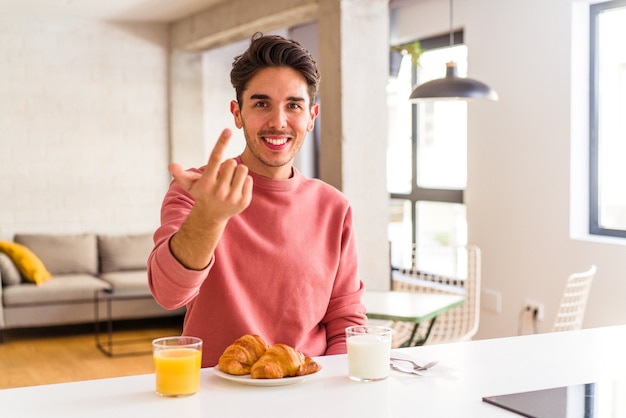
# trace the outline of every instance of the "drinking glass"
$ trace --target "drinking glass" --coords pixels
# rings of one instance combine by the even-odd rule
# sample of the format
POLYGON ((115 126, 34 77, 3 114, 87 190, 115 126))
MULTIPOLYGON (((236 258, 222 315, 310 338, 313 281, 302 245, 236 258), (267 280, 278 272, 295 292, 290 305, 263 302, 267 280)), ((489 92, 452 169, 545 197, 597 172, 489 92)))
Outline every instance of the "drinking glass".
POLYGON ((187 396, 195 394, 199 390, 201 364, 202 342, 200 338, 188 336, 173 336, 155 339, 152 343, 156 382, 156 391, 158 395, 172 397, 187 396))
POLYGON ((392 329, 387 327, 379 326, 351 326, 346 329, 346 336, 349 368, 348 372, 349 378, 356 381, 367 382, 383 380, 389 376, 390 372, 390 361, 392 334, 392 329))

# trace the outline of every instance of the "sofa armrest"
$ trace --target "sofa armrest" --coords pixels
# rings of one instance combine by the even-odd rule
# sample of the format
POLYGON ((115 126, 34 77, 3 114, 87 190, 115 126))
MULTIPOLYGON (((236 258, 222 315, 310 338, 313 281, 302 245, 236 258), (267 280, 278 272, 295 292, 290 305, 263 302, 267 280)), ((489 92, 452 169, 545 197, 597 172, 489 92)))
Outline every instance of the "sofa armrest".
POLYGON ((2 331, 5 327, 4 313, 3 298, 3 289, 1 273, 2 274, 0 271, 0 343, 4 342, 3 341, 3 338, 2 331))
POLYGON ((21 276, 15 265, 9 257, 5 253, 0 253, 0 342, 2 342, 2 330, 6 326, 4 317, 3 294, 3 288, 6 286, 19 284, 21 280, 21 276))

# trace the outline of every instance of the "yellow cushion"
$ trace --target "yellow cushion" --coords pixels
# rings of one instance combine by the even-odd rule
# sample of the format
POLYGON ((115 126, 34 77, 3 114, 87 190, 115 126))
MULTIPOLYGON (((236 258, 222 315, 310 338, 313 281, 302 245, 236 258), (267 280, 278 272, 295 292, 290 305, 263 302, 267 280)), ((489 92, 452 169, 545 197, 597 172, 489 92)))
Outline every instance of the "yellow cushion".
POLYGON ((4 253, 10 257, 24 278, 26 280, 34 283, 40 285, 52 277, 40 259, 31 251, 23 245, 11 242, 0 241, 0 251, 4 253))

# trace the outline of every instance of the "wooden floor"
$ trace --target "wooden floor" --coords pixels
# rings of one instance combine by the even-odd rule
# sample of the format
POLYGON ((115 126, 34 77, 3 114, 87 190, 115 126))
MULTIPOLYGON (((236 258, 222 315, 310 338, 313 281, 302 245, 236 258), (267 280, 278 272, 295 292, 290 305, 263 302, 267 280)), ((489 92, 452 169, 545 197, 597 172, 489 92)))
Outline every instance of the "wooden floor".
MULTIPOLYGON (((180 335, 182 328, 182 317, 175 317, 136 321, 123 321, 114 323, 114 341, 127 340, 141 340, 132 344, 126 344, 114 347, 114 354, 132 351, 148 352, 140 355, 105 356, 96 346, 93 325, 42 328, 38 329, 10 330, 4 332, 4 343, 0 345, 0 389, 122 376, 152 373, 154 368, 150 352, 152 338, 173 335, 180 335)), ((106 333, 100 338, 106 341, 106 333)))

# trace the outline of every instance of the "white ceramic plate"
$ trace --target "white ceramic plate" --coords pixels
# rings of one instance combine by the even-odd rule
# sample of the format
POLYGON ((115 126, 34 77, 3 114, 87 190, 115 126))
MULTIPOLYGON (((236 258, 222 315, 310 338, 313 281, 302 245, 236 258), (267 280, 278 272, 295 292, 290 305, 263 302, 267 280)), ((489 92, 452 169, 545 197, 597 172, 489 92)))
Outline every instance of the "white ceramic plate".
POLYGON ((254 379, 249 375, 231 375, 220 371, 217 367, 213 369, 215 373, 218 377, 245 385, 260 386, 280 386, 293 384, 301 382, 312 376, 313 376, 321 372, 321 365, 320 368, 317 372, 308 375, 273 379, 254 379))

